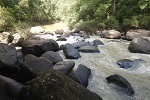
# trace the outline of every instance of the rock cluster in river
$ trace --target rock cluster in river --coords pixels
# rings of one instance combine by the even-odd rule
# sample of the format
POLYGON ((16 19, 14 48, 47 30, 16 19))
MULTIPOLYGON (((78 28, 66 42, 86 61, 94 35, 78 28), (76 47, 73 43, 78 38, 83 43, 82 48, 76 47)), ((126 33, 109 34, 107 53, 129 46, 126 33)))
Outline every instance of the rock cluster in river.
MULTIPOLYGON (((53 100, 84 100, 82 99, 91 100, 102 100, 102 98, 96 94, 92 92, 85 88, 88 86, 88 79, 91 73, 91 69, 83 65, 79 65, 76 71, 72 71, 75 65, 75 62, 71 60, 69 61, 63 61, 63 60, 59 54, 56 52, 60 50, 58 43, 54 40, 50 39, 44 39, 36 37, 32 37, 25 39, 20 39, 23 37, 19 37, 17 42, 13 42, 16 44, 10 43, 14 40, 11 40, 9 44, 3 43, 0 44, 0 56, 1 54, 0 60, 1 64, 0 69, 0 76, 1 81, 0 83, 0 87, 3 87, 0 91, 0 99, 7 100, 11 99, 20 100, 32 100, 36 98, 40 100, 49 100, 50 98, 53 100), (16 50, 16 49, 18 45, 18 41, 19 41, 19 45, 23 49, 20 49, 16 50), (7 85, 8 86, 4 87, 3 86, 7 85), (39 94, 38 96, 37 98, 37 94, 39 94), (6 78, 9 77, 11 78, 6 78)), ((88 42, 83 41, 79 41, 79 42, 72 44, 65 44, 62 49, 67 59, 77 59, 81 57, 80 53, 78 49, 84 46, 91 46, 93 45, 88 42)), ((38 30, 34 31, 33 27, 30 31, 34 34, 38 34, 38 30)), ((40 26, 40 34, 44 33, 45 31, 44 32, 40 26)), ((86 33, 82 32, 80 33, 84 34, 86 33)), ((93 46, 94 48, 98 48, 96 47, 93 46)), ((35 29, 37 28, 39 27, 35 27, 35 29)))
MULTIPOLYGON (((59 29, 55 31, 55 34, 59 34, 57 41, 50 39, 43 39, 39 37, 32 37, 25 39, 18 35, 11 35, 4 32, 6 34, 3 38, 1 35, 1 39, 0 48, 0 88, 1 86, 0 95, 0 99, 5 100, 15 99, 16 100, 35 100, 33 99, 42 100, 50 100, 48 99, 57 100, 102 100, 101 97, 85 88, 88 86, 88 79, 91 73, 91 69, 84 65, 80 64, 77 69, 73 71, 75 64, 76 63, 70 59, 80 59, 81 55, 80 52, 87 53, 95 53, 99 54, 100 52, 98 48, 99 45, 104 45, 104 43, 98 39, 93 41, 94 42, 89 42, 84 40, 86 38, 90 38, 86 31, 81 31, 76 28, 71 31, 59 29), (83 40, 79 40, 77 38, 77 42, 64 44, 59 47, 58 41, 67 41, 67 39, 70 35, 75 36, 83 37, 83 40), (64 55, 68 61, 64 61, 64 60, 56 51, 63 50, 64 55), (16 46, 20 46, 21 49, 16 50, 16 46), (6 37, 5 42, 1 41, 6 37)), ((137 34, 130 32, 123 34, 128 40, 132 40, 128 47, 129 51, 137 53, 145 53, 150 54, 150 41, 149 32, 140 34, 141 30, 137 34)), ((123 77, 115 74, 116 75, 109 76, 105 79, 110 83, 113 83, 127 90, 131 95, 135 94, 135 93, 129 82, 123 77)), ((108 30, 101 34, 101 36, 110 39, 120 39, 122 35, 121 33, 115 30, 108 30)), ((122 68, 130 68, 134 66, 135 62, 131 60, 123 59, 116 63, 122 68)), ((39 27, 34 27, 29 30, 33 34, 49 34, 54 35, 52 32, 45 31, 43 27, 37 26, 39 27)))

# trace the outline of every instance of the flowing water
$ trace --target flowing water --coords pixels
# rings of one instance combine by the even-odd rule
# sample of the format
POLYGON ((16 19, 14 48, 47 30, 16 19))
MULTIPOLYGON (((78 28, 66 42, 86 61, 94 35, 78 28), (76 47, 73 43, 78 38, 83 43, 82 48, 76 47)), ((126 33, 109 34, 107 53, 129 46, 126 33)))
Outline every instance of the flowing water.
MULTIPOLYGON (((119 40, 111 41, 107 39, 101 38, 98 36, 91 36, 90 38, 85 40, 85 41, 89 41, 91 42, 96 39, 100 39, 104 44, 104 46, 98 46, 100 53, 81 53, 80 51, 81 57, 81 58, 72 61, 75 61, 76 65, 74 69, 75 71, 79 64, 83 64, 85 65, 92 70, 92 73, 90 78, 89 81, 88 89, 96 93, 101 96, 104 100, 150 100, 150 55, 148 54, 130 53, 128 50, 129 41, 123 41, 119 40), (135 94, 132 98, 132 96, 130 96, 120 88, 112 84, 108 84, 105 78, 109 76, 109 75, 118 74, 122 76, 129 81, 135 92, 135 94), (130 60, 137 59, 141 59, 145 61, 137 63, 136 63, 134 67, 127 69, 123 69, 118 66, 116 62, 121 59, 132 59, 130 60)), ((68 37, 68 42, 72 42, 71 43, 76 41, 76 38, 74 37, 70 37, 69 39, 68 37)), ((58 52, 64 59, 65 60, 72 60, 70 59, 65 59, 65 57, 62 50, 58 52)), ((59 42, 59 44, 64 44, 67 42, 59 42)), ((47 37, 48 39, 48 36, 44 36, 47 37)))

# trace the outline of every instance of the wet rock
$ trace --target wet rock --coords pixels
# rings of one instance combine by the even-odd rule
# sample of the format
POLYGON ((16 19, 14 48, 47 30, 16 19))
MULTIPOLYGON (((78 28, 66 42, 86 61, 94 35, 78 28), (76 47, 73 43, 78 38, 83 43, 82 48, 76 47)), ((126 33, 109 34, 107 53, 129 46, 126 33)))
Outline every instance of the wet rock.
POLYGON ((133 40, 135 38, 139 38, 146 37, 150 36, 150 31, 148 30, 139 29, 137 30, 131 30, 127 32, 125 37, 126 37, 127 40, 133 40))
POLYGON ((130 52, 135 53, 141 53, 150 54, 150 37, 143 37, 141 38, 136 38, 131 41, 128 48, 130 52))
POLYGON ((79 41, 71 44, 77 49, 83 46, 92 45, 88 42, 86 42, 84 40, 80 41, 79 41))
POLYGON ((126 69, 131 68, 135 66, 135 67, 141 63, 145 63, 146 62, 142 59, 135 59, 131 60, 127 59, 120 59, 122 60, 118 60, 117 63, 120 67, 126 69))
POLYGON ((86 53, 100 53, 100 52, 97 47, 95 47, 91 45, 86 45, 88 46, 83 46, 79 48, 79 51, 86 53))
POLYGON ((73 61, 63 61, 56 63, 53 67, 53 69, 57 70, 65 74, 69 74, 70 72, 73 68, 75 66, 75 62, 73 61))
POLYGON ((117 63, 121 68, 127 69, 133 67, 135 64, 135 62, 131 60, 127 59, 121 59, 123 60, 118 60, 117 63))
POLYGON ((69 74, 69 77, 72 79, 85 87, 89 86, 88 85, 88 79, 91 73, 91 69, 90 69, 85 66, 81 64, 79 65, 78 66, 77 70, 69 74))
POLYGON ((74 46, 68 43, 64 45, 63 48, 62 48, 66 58, 69 59, 77 59, 81 57, 79 51, 74 48, 74 46))
POLYGON ((108 30, 104 32, 104 37, 110 39, 117 39, 121 38, 121 33, 115 30, 108 30))
POLYGON ((29 77, 29 79, 33 79, 34 78, 38 75, 43 71, 48 69, 52 69, 53 67, 53 63, 50 61, 42 57, 40 57, 38 58, 33 55, 30 54, 25 56, 25 60, 22 65, 21 67, 25 75, 29 77))
POLYGON ((12 100, 17 96, 21 89, 23 85, 14 80, 10 78, 8 78, 4 76, 0 75, 0 100, 12 100))
POLYGON ((65 38, 59 38, 55 41, 67 41, 67 39, 65 38))
POLYGON ((31 27, 30 32, 32 34, 40 34, 45 32, 45 29, 41 26, 34 26, 36 27, 31 27))
POLYGON ((56 41, 51 39, 47 40, 41 40, 31 39, 27 39, 29 40, 25 40, 22 45, 22 51, 24 55, 31 54, 35 55, 36 56, 40 56, 47 51, 58 51, 59 50, 59 46, 57 42, 56 41))
POLYGON ((106 81, 107 79, 108 83, 112 83, 122 88, 130 94, 131 96, 135 94, 135 93, 129 82, 123 77, 119 75, 115 74, 113 75, 111 75, 106 78, 106 81))
POLYGON ((41 57, 47 58, 45 59, 49 60, 54 64, 56 64, 58 62, 63 61, 63 60, 59 54, 55 52, 51 51, 48 51, 41 55, 41 57))
POLYGON ((48 70, 47 72, 43 72, 40 76, 33 80, 27 83, 25 87, 22 88, 16 100, 102 100, 102 98, 96 94, 90 91, 77 83, 73 81, 63 74, 59 73, 58 71, 52 70, 48 70))
POLYGON ((8 66, 6 65, 12 66, 10 65, 15 65, 15 64, 17 61, 17 56, 15 47, 13 46, 8 45, 4 43, 0 43, 0 63, 5 65, 8 66))
POLYGON ((101 41, 97 39, 93 41, 93 45, 97 47, 99 45, 103 45, 105 44, 101 41))
POLYGON ((96 35, 101 36, 104 34, 100 31, 96 31, 96 35))

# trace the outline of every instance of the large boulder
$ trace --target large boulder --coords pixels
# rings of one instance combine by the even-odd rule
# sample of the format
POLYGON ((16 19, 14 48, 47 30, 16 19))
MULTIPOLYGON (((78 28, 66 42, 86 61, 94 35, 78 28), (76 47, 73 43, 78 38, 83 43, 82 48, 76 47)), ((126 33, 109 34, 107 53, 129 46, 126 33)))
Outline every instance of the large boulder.
POLYGON ((40 56, 43 57, 49 60, 54 64, 56 64, 58 62, 63 61, 63 60, 59 54, 55 52, 51 51, 48 51, 46 52, 40 56))
POLYGON ((68 74, 69 74, 71 70, 72 70, 75 65, 75 62, 73 61, 63 61, 56 63, 53 67, 53 69, 57 70, 67 75, 68 74))
POLYGON ((104 37, 110 39, 117 39, 121 38, 121 33, 119 31, 113 30, 108 30, 104 32, 104 37))
POLYGON ((139 29, 137 30, 131 30, 126 33, 126 39, 129 40, 133 40, 135 38, 147 37, 150 36, 150 30, 147 30, 139 29))
POLYGON ((51 39, 47 40, 42 40, 30 39, 26 39, 28 40, 24 40, 24 42, 22 44, 22 51, 24 55, 28 54, 32 54, 36 56, 40 56, 47 51, 58 51, 59 50, 59 46, 57 42, 56 41, 51 39))
POLYGON ((30 32, 32 34, 40 34, 45 32, 45 29, 41 26, 34 26, 36 27, 31 27, 30 32))
POLYGON ((39 76, 26 84, 21 90, 16 100, 102 100, 102 98, 96 94, 90 91, 79 84, 70 79, 66 76, 63 74, 58 72, 58 71, 53 70, 49 70, 45 72, 44 72, 39 76))
POLYGON ((38 58, 33 55, 30 54, 25 56, 25 60, 22 65, 21 67, 25 75, 29 77, 29 79, 33 79, 34 78, 38 75, 43 71, 48 69, 52 69, 53 67, 53 63, 50 61, 42 57, 40 57, 38 58))
POLYGON ((8 78, 4 76, 0 75, 0 100, 12 100, 17 96, 21 89, 23 85, 14 80, 10 78, 8 78))
POLYGON ((72 45, 68 43, 66 44, 62 47, 64 54, 67 59, 77 59, 81 57, 79 51, 75 49, 76 48, 72 45))
POLYGON ((136 38, 131 41, 128 48, 130 52, 135 53, 143 53, 150 54, 150 37, 143 37, 141 38, 136 38))
POLYGON ((108 83, 112 83, 124 89, 124 91, 125 89, 127 93, 128 92, 132 97, 135 93, 129 82, 123 77, 119 75, 115 74, 113 75, 111 75, 106 78, 106 81, 107 79, 108 83))
POLYGON ((69 77, 72 79, 85 87, 89 86, 88 85, 88 79, 91 73, 91 69, 90 69, 85 66, 81 64, 79 65, 78 66, 77 70, 69 74, 69 77))
POLYGON ((0 43, 0 63, 4 65, 9 65, 7 66, 15 65, 17 61, 17 54, 16 50, 14 46, 8 45, 4 43, 0 43))
POLYGON ((86 45, 88 46, 83 46, 79 48, 79 51, 86 53, 100 53, 99 49, 97 47, 90 45, 86 45))
POLYGON ((92 45, 88 42, 86 42, 83 40, 79 41, 78 41, 74 43, 71 44, 77 49, 83 46, 92 45))

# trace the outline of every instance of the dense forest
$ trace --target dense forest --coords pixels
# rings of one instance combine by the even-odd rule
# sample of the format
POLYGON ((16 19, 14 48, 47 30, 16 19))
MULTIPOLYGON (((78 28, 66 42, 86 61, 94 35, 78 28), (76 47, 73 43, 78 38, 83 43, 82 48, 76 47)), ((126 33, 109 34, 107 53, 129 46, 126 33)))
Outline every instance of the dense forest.
POLYGON ((68 22, 70 27, 78 27, 83 30, 88 31, 93 31, 107 29, 116 29, 121 31, 122 30, 124 31, 130 29, 137 28, 150 29, 150 0, 0 0, 0 31, 4 31, 17 30, 17 28, 23 28, 34 23, 40 23, 47 22, 52 23, 60 21, 64 21, 68 22))

